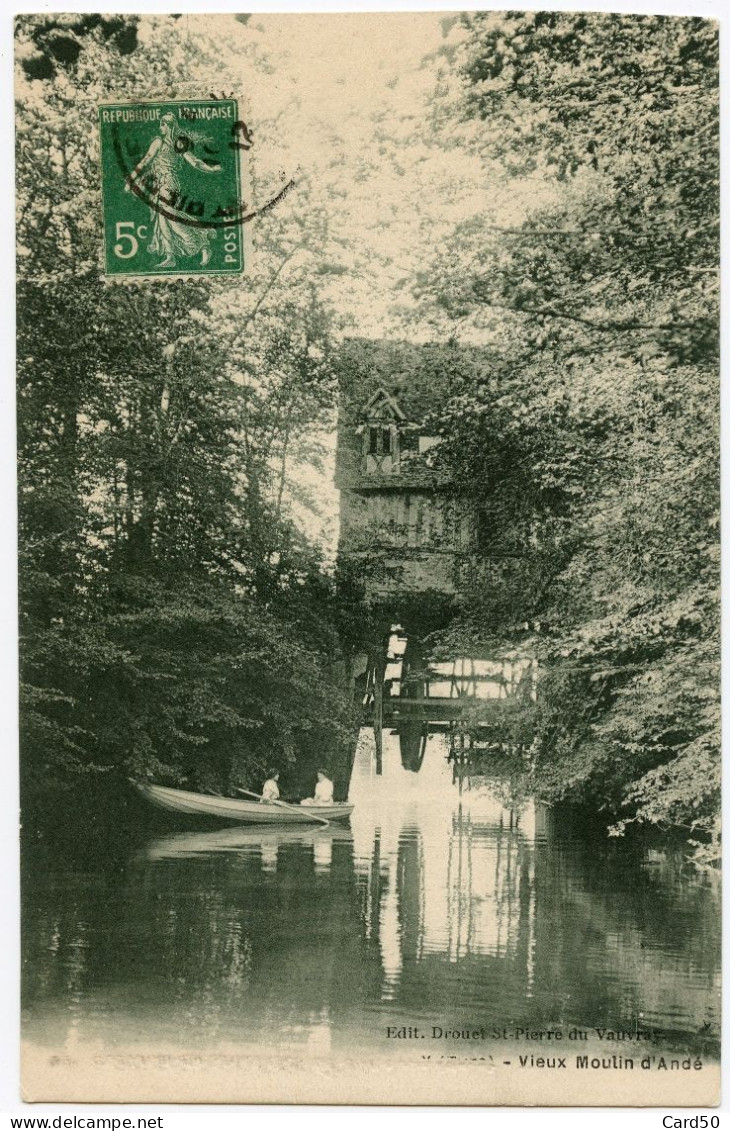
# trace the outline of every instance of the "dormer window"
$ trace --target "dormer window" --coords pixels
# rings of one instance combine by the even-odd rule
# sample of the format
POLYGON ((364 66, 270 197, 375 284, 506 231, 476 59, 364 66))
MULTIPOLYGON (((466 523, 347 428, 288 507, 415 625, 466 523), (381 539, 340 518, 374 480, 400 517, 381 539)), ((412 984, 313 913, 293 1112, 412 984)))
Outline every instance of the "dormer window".
POLYGON ((393 439, 390 426, 372 425, 369 428, 369 455, 391 455, 393 448, 393 439))
POLYGON ((364 471, 369 474, 392 474, 398 472, 400 452, 398 426, 405 418, 403 413, 395 400, 386 390, 381 388, 374 395, 365 406, 362 413, 365 423, 363 438, 364 471))
POLYGON ((365 469, 367 473, 376 474, 392 474, 398 470, 399 460, 399 447, 397 427, 393 424, 370 423, 367 427, 366 434, 365 469))

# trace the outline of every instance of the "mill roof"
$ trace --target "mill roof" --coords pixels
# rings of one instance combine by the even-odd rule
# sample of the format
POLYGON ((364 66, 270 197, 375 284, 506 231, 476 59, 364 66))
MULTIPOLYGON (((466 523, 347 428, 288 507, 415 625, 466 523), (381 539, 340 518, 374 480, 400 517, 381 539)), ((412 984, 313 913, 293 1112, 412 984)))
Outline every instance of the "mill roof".
POLYGON ((437 427, 428 421, 429 415, 438 411, 456 390, 463 377, 487 368, 489 360, 484 351, 437 343, 417 344, 401 341, 348 338, 341 345, 337 362, 337 370, 340 389, 336 482, 340 489, 393 491, 419 486, 433 489, 446 486, 448 481, 444 474, 430 467, 426 459, 407 458, 418 453, 418 435, 433 434, 437 427), (397 473, 364 473, 362 451, 362 431, 368 420, 389 420, 399 425, 401 457, 397 473))
POLYGON ((413 343, 400 340, 377 340, 352 337, 344 340, 340 347, 336 362, 340 392, 340 410, 343 418, 352 420, 360 416, 367 405, 382 390, 392 397, 407 421, 417 423, 446 402, 466 372, 473 373, 476 368, 487 368, 489 361, 486 351, 455 345, 436 343, 413 343))

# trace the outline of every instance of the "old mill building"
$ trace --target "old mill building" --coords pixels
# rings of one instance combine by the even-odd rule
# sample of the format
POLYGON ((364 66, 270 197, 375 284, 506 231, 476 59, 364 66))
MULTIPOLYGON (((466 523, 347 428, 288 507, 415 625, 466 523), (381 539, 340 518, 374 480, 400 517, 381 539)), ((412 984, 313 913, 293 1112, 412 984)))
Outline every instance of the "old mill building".
POLYGON ((484 732, 495 728, 498 701, 511 698, 527 679, 534 686, 533 661, 514 652, 508 655, 463 654, 447 644, 434 644, 453 618, 454 602, 466 583, 487 583, 488 537, 487 510, 474 503, 480 493, 460 490, 439 458, 440 437, 433 417, 454 391, 460 351, 444 347, 352 339, 344 344, 339 369, 340 390, 336 477, 340 498, 339 562, 342 569, 359 583, 367 615, 363 615, 361 650, 354 659, 355 692, 363 706, 363 722, 374 726, 377 767, 382 764, 383 729, 399 734, 403 765, 418 770, 429 734, 439 730, 451 733, 453 758, 473 743, 475 715, 482 719, 484 732), (465 745, 463 718, 470 715, 470 736, 465 745))

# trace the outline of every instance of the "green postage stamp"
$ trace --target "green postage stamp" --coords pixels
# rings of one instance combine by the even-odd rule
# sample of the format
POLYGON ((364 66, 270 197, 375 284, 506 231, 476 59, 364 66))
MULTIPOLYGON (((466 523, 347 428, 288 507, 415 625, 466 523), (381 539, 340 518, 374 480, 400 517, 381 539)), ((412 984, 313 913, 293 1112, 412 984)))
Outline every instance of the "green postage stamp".
POLYGON ((240 274, 244 269, 243 222, 247 219, 241 186, 241 158, 252 145, 251 133, 239 117, 236 99, 187 99, 183 100, 104 104, 99 107, 105 267, 107 277, 240 274))

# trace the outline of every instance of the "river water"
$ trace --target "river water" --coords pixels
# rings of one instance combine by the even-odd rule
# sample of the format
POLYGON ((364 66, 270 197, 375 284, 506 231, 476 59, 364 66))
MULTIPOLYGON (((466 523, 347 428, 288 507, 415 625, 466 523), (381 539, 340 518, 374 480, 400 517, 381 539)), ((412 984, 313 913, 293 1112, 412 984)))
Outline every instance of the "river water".
POLYGON ((56 851, 33 849, 27 853, 23 891, 23 1036, 32 1047, 70 1051, 86 1048, 263 1046, 330 1055, 355 1049, 386 1053, 396 1042, 422 1056, 413 1032, 441 1055, 506 1048, 524 1032, 557 1030, 579 1042, 601 1030, 646 1033, 652 1049, 714 1056, 719 1028, 720 911, 716 879, 688 865, 683 849, 606 838, 573 830, 553 811, 531 803, 516 811, 505 810, 485 781, 458 790, 438 739, 431 739, 420 774, 406 773, 388 746, 382 779, 373 773, 371 743, 363 736, 349 792, 355 808, 350 826, 315 829, 222 828, 213 830, 161 831, 156 811, 135 835, 118 824, 108 830, 109 849, 67 859, 56 851))

